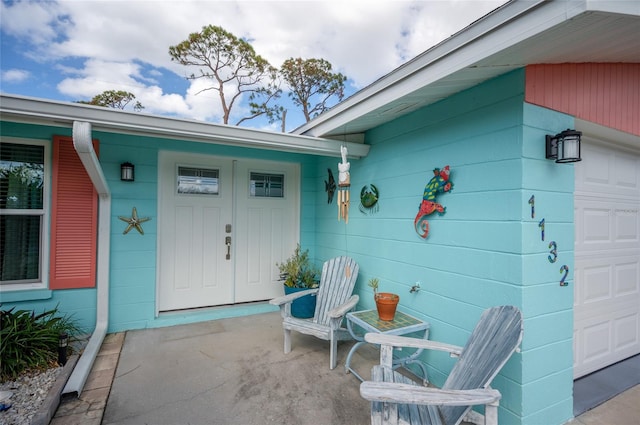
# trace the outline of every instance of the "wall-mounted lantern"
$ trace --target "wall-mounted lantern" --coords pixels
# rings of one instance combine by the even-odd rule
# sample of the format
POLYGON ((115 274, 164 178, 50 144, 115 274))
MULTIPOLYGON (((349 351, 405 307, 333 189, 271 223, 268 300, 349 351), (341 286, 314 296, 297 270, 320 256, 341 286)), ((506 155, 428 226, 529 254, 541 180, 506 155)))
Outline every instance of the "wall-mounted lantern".
POLYGON ((580 148, 581 136, 582 132, 568 129, 554 136, 546 135, 546 159, 555 159, 555 163, 567 163, 581 161, 581 152, 580 148))
POLYGON ((134 172, 135 168, 133 164, 128 162, 126 162, 121 164, 121 180, 124 181, 134 181, 134 172))

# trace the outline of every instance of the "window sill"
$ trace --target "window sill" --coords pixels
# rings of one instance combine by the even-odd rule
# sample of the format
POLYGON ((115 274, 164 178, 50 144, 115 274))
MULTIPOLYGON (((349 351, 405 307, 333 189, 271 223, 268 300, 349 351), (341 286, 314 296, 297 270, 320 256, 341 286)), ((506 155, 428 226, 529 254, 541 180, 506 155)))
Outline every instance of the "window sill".
POLYGON ((20 284, 18 285, 7 285, 11 287, 9 288, 5 286, 0 286, 0 295, 1 303, 8 303, 30 301, 49 299, 52 297, 52 291, 41 284, 20 284))

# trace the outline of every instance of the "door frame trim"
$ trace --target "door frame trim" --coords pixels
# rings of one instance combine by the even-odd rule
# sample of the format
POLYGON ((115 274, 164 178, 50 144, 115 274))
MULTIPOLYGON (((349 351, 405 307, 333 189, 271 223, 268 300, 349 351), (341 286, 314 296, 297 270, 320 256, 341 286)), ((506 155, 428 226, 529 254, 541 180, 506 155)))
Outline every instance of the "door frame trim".
MULTIPOLYGON (((297 179, 297 191, 294 195, 293 201, 295 205, 296 212, 298 219, 298 225, 294 231, 294 238, 296 243, 299 243, 301 234, 302 170, 301 164, 297 162, 282 161, 245 157, 218 155, 214 153, 205 153, 189 152, 167 149, 159 149, 157 156, 157 213, 158 227, 162 221, 161 218, 163 212, 161 207, 163 203, 165 195, 162 188, 162 170, 160 164, 164 159, 184 155, 204 155, 232 161, 232 186, 231 190, 232 200, 232 215, 231 219, 233 234, 235 234, 237 223, 237 203, 239 187, 236 177, 238 161, 245 161, 253 163, 272 164, 261 168, 271 168, 279 164, 287 164, 294 165, 296 170, 293 177, 297 179)), ((161 250, 163 235, 159 227, 156 242, 155 292, 154 313, 154 318, 158 319, 161 315, 173 313, 170 311, 160 311, 160 287, 161 283, 160 274, 161 250)), ((234 304, 228 304, 216 306, 202 307, 197 307, 178 311, 200 311, 204 308, 208 309, 225 308, 232 306, 238 305, 234 300, 234 304)), ((232 278, 235 283, 236 275, 236 266, 232 267, 232 278)), ((237 255, 233 252, 234 258, 234 262, 237 255)))

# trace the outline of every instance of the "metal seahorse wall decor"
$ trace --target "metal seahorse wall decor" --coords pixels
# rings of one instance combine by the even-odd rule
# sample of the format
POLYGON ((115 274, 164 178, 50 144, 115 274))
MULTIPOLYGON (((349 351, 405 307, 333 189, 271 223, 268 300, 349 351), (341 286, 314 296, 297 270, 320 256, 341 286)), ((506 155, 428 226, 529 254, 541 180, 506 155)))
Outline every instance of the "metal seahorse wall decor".
POLYGON ((436 202, 436 196, 440 193, 445 193, 451 191, 454 183, 450 181, 450 168, 448 164, 443 169, 437 168, 433 169, 434 176, 425 187, 423 195, 423 199, 419 207, 419 210, 415 218, 414 223, 416 231, 420 237, 427 239, 429 232, 429 224, 426 217, 432 213, 437 212, 442 216, 446 211, 447 208, 436 202))

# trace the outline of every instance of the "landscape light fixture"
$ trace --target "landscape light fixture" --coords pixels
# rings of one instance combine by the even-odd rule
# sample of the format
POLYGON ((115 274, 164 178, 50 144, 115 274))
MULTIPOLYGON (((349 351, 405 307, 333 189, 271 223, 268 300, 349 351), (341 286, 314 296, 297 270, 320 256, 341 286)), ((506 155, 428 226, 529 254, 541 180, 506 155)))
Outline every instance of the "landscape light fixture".
POLYGON ((582 132, 568 129, 554 136, 546 135, 546 159, 555 159, 555 163, 568 163, 581 161, 581 154, 580 145, 582 132))
POLYGON ((67 363, 67 351, 68 343, 69 339, 68 334, 63 332, 59 334, 58 349, 58 363, 63 366, 67 363))

